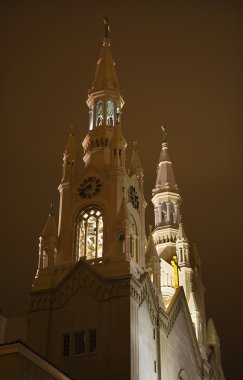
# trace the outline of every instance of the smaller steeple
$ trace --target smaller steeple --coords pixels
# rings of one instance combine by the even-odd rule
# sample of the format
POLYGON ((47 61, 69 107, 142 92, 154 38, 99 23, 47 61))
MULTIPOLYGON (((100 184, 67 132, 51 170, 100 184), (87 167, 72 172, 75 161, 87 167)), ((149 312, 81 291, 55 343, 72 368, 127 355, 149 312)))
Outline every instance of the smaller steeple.
POLYGON ((111 140, 114 133, 119 132, 120 126, 115 132, 114 130, 119 123, 120 125, 121 110, 124 104, 123 99, 121 95, 119 83, 115 68, 115 64, 111 54, 110 43, 110 26, 107 18, 104 18, 105 28, 105 33, 100 55, 97 63, 94 80, 88 94, 87 104, 89 108, 89 132, 85 137, 82 144, 84 149, 84 158, 85 166, 91 165, 103 170, 108 170, 111 164, 111 156, 110 152, 111 146, 111 140))
POLYGON ((138 181, 139 181, 144 178, 143 177, 144 175, 142 166, 139 154, 138 148, 138 144, 137 142, 133 142, 133 149, 132 158, 130 164, 130 166, 128 170, 128 174, 131 176, 135 174, 137 177, 138 181))
POLYGON ((176 248, 178 260, 178 263, 179 267, 185 266, 189 267, 190 265, 189 248, 189 244, 188 239, 186 235, 182 220, 182 216, 180 216, 180 220, 178 234, 176 242, 176 248))
POLYGON ((180 220, 178 232, 178 236, 177 240, 182 241, 188 242, 188 239, 185 232, 184 226, 182 220, 182 215, 180 215, 180 220))
POLYGON ((42 232, 41 236, 46 239, 47 238, 51 236, 56 236, 57 234, 57 230, 55 221, 53 213, 53 208, 54 206, 52 202, 50 204, 50 209, 47 221, 42 232))
POLYGON ((77 174, 77 172, 78 150, 76 138, 74 133, 74 129, 72 125, 70 128, 70 134, 69 138, 63 157, 63 169, 62 182, 66 182, 71 180, 75 178, 77 174))
POLYGON ((51 203, 50 208, 49 216, 41 235, 39 239, 40 243, 39 244, 39 257, 38 274, 42 270, 47 268, 51 269, 54 267, 56 254, 58 249, 58 240, 57 229, 53 213, 53 203, 51 203))
POLYGON ((168 151, 167 137, 167 133, 164 126, 162 126, 162 149, 160 155, 157 173, 157 176, 155 188, 153 191, 154 194, 161 192, 167 191, 178 192, 178 187, 176 183, 173 169, 172 162, 170 159, 168 151))
POLYGON ((218 345, 219 344, 219 340, 217 332, 213 321, 212 318, 209 318, 207 325, 207 342, 210 347, 214 347, 218 345))

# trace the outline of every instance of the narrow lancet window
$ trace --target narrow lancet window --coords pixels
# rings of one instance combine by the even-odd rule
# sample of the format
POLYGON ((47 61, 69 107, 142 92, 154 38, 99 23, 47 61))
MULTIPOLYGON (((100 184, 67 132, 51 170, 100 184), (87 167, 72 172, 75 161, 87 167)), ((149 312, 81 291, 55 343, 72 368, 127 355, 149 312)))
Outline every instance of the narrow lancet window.
POLYGON ((78 219, 77 244, 77 259, 84 257, 88 260, 103 257, 103 217, 102 213, 100 209, 94 206, 90 206, 82 211, 78 219))
POLYGON ((97 102, 96 109, 96 126, 104 125, 103 124, 103 102, 104 101, 100 100, 97 102))
POLYGON ((107 123, 108 126, 113 126, 114 124, 114 105, 112 101, 110 99, 107 103, 107 109, 106 113, 107 123))

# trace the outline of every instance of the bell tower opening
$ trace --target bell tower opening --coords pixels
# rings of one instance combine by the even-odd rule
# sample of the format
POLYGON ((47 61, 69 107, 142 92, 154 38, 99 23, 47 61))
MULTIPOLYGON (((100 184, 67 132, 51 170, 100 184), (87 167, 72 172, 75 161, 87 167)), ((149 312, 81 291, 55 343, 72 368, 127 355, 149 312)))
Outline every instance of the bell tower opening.
POLYGON ((107 104, 106 117, 107 118, 106 123, 109 126, 114 126, 114 103, 110 100, 106 102, 108 103, 107 104))
POLYGON ((101 99, 97 102, 96 109, 96 126, 100 126, 103 125, 103 102, 101 99))

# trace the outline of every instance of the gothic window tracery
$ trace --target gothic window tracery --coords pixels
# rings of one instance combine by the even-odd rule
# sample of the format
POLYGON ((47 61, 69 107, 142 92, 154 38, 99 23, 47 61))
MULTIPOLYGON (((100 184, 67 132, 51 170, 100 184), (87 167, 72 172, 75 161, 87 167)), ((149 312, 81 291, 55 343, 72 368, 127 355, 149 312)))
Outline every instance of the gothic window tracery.
POLYGON ((177 222, 177 217, 176 212, 175 205, 173 201, 165 202, 165 201, 160 204, 161 213, 161 217, 162 223, 173 223, 173 224, 177 222))
POLYGON ((89 206, 80 213, 78 220, 77 235, 77 258, 85 257, 88 260, 103 257, 103 230, 104 226, 103 221, 103 215, 101 209, 96 206, 89 206))
POLYGON ((139 202, 138 195, 134 186, 130 186, 128 190, 128 200, 136 210, 139 210, 139 202))
POLYGON ((167 220, 167 216, 166 218, 167 213, 167 209, 166 202, 163 202, 162 205, 162 210, 161 208, 162 216, 162 221, 164 224, 167 220))
POLYGON ((110 100, 108 101, 107 101, 106 118, 107 125, 112 126, 114 125, 114 103, 110 100))
POLYGON ((104 101, 100 100, 97 102, 96 109, 96 126, 99 126, 103 124, 103 102, 104 101))

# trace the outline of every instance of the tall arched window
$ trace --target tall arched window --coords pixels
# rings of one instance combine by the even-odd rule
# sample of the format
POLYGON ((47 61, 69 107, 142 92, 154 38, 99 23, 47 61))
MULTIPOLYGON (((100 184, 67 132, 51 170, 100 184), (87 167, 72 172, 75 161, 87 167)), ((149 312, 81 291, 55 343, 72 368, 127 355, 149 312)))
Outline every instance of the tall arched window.
POLYGON ((107 102, 107 106, 106 115, 107 121, 106 119, 107 125, 112 126, 114 125, 114 105, 112 101, 110 100, 108 101, 107 102))
POLYGON ((104 101, 100 100, 97 102, 96 109, 96 126, 99 126, 103 124, 103 102, 104 101))
POLYGON ((84 257, 88 260, 103 257, 103 217, 101 209, 96 206, 89 206, 80 213, 78 218, 77 233, 77 259, 84 257))

